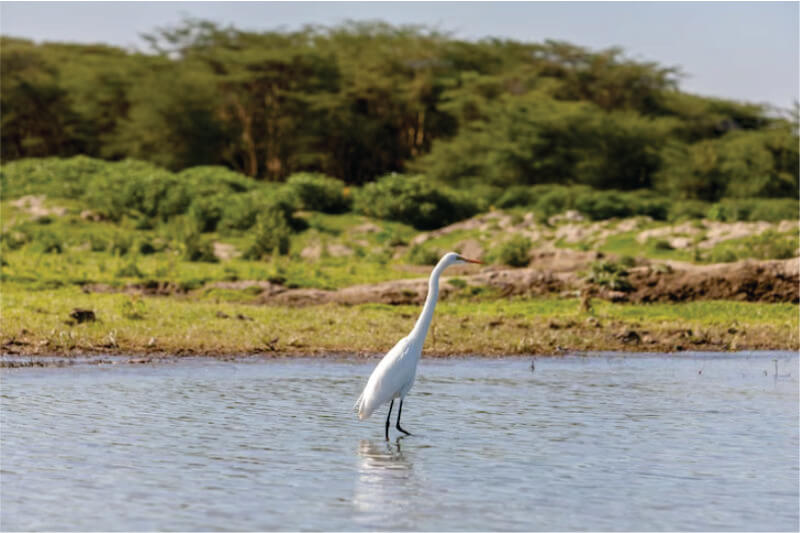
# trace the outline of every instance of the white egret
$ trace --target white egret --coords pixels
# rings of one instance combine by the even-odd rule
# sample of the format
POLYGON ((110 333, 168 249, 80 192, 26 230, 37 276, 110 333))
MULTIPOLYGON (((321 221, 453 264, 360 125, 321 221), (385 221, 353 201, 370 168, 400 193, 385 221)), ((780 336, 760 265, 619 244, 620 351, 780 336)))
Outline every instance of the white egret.
POLYGON ((360 420, 366 419, 377 409, 385 403, 390 402, 389 410, 386 421, 385 434, 388 441, 390 419, 394 400, 399 398, 400 402, 396 425, 396 429, 407 435, 411 434, 400 426, 403 400, 413 385, 425 338, 431 322, 438 297, 440 275, 450 265, 467 262, 480 264, 480 261, 466 258, 456 253, 450 252, 443 256, 431 273, 427 297, 421 313, 414 327, 409 335, 398 342, 383 358, 372 373, 363 391, 355 405, 360 420))

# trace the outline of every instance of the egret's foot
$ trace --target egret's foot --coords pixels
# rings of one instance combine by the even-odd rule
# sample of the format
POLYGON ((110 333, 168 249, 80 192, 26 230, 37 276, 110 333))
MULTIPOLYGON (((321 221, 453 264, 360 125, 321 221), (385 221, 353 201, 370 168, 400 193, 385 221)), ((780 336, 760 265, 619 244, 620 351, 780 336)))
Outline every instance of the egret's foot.
POLYGON ((397 430, 405 434, 406 435, 412 436, 412 434, 401 427, 399 426, 401 425, 397 424, 396 427, 397 430))

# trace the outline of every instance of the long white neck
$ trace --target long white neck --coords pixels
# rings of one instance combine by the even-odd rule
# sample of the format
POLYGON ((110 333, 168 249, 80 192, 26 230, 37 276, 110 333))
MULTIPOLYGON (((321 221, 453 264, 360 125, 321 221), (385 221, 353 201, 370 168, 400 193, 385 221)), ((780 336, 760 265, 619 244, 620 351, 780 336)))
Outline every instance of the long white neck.
POLYGON ((448 265, 445 261, 440 261, 433 270, 429 279, 429 289, 423 309, 412 331, 409 336, 414 337, 418 337, 423 341, 426 336, 433 317, 434 310, 438 299, 439 287, 439 279, 441 274, 448 265))

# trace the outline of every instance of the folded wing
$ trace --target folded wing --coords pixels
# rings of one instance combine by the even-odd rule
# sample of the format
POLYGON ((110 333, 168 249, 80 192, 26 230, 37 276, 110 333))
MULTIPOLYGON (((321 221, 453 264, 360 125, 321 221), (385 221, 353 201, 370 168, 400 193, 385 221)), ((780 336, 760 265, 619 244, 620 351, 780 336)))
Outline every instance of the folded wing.
POLYGON ((372 373, 364 389, 355 406, 360 420, 366 419, 383 404, 397 397, 406 385, 414 379, 416 368, 416 362, 410 353, 412 344, 407 337, 400 340, 384 357, 372 373))

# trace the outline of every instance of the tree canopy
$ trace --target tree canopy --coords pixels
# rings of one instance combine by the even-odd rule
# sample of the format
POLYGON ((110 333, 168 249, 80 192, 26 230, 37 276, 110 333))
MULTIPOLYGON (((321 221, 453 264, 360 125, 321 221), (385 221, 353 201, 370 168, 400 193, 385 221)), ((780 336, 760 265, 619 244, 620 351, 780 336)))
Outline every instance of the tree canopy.
POLYGON ((307 27, 298 31, 249 32, 190 18, 176 27, 155 29, 147 38, 150 53, 133 52, 109 46, 34 42, 10 37, 0 37, 2 160, 32 157, 85 155, 113 160, 135 157, 176 171, 199 165, 221 165, 260 180, 282 181, 295 172, 322 173, 359 186, 393 172, 411 172, 457 187, 479 185, 499 188, 552 183, 583 184, 602 189, 657 189, 675 196, 713 201, 723 197, 798 196, 798 122, 775 117, 761 106, 687 94, 678 89, 679 70, 629 58, 619 49, 595 51, 563 42, 526 43, 497 39, 468 42, 427 28, 353 22, 334 27, 307 27))

